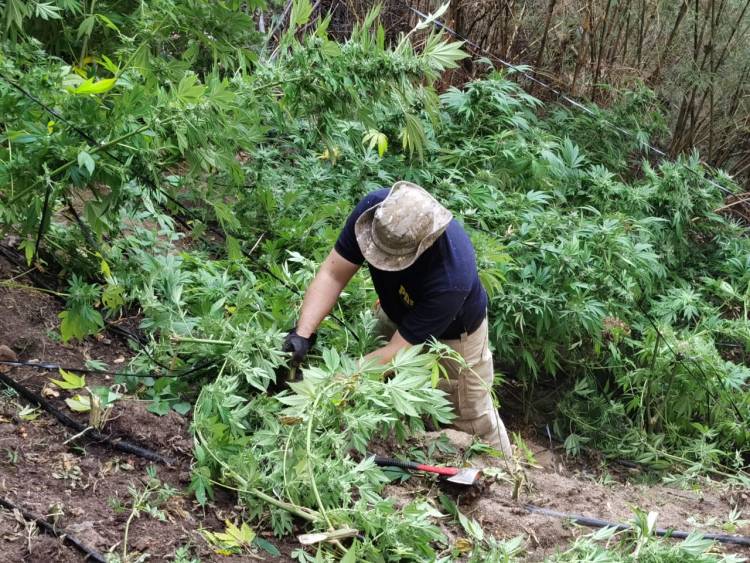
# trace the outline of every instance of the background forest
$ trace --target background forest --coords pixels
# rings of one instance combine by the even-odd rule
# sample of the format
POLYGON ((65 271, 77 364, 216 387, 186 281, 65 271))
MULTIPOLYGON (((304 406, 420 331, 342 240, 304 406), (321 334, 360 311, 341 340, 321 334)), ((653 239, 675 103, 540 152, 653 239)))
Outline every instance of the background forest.
MULTIPOLYGON (((627 91, 645 85, 656 93, 660 112, 666 117, 665 129, 655 138, 672 157, 698 146, 707 161, 728 171, 746 185, 750 171, 748 80, 750 76, 750 4, 745 0, 635 0, 629 1, 607 0, 463 0, 452 2, 445 20, 459 33, 493 55, 515 64, 526 63, 533 66, 535 75, 569 94, 607 105, 627 91)), ((426 13, 437 8, 438 1, 418 0, 407 4, 400 0, 386 2, 389 24, 397 29, 413 24, 418 17, 412 9, 426 13)), ((340 16, 344 27, 350 9, 359 14, 367 9, 367 2, 359 3, 322 2, 340 16)), ((539 87, 531 85, 533 94, 545 94, 539 87)), ((467 72, 476 72, 476 67, 466 66, 467 72)))
MULTIPOLYGON (((21 252, 28 267, 52 276, 65 303, 56 337, 63 342, 82 341, 125 319, 138 319, 131 371, 153 373, 153 377, 117 376, 118 389, 90 390, 68 378, 69 407, 80 412, 116 403, 122 391, 148 401, 151 413, 191 415, 195 442, 191 490, 203 505, 224 485, 236 489, 250 519, 284 537, 302 521, 315 531, 361 530, 353 544, 327 543, 315 556, 300 550, 299 561, 354 560, 512 560, 519 548, 488 536, 452 506, 444 506, 474 541, 463 551, 451 545, 432 519, 436 509, 419 499, 397 509, 383 494, 383 474, 363 457, 371 440, 388 434, 400 441, 424 430, 423 417, 444 424, 451 418, 449 404, 435 388, 440 347, 398 355, 386 380, 382 368, 361 368, 352 360, 374 347, 371 281, 360 273, 319 333, 317 354, 301 380, 280 391, 277 378, 285 372, 280 338, 294 324, 301 295, 355 202, 369 190, 406 178, 428 188, 465 224, 477 249, 481 278, 491 297, 490 334, 498 364, 497 395, 502 414, 509 390, 520 390, 514 427, 526 426, 562 443, 570 456, 593 451, 638 465, 666 483, 688 487, 708 478, 746 487, 749 483, 750 419, 750 244, 737 198, 750 166, 747 98, 749 1, 703 0, 692 2, 457 2, 450 8, 413 3, 425 18, 387 1, 384 7, 352 3, 202 1, 0 0, 3 39, 0 63, 0 220, 7 252, 21 252), (493 57, 535 63, 537 77, 601 104, 586 114, 559 102, 493 57), (439 16, 488 51, 479 54, 435 24, 439 16), (659 159, 643 147, 650 142, 667 148, 675 160, 659 159), (732 174, 705 166, 695 151, 732 174)), ((632 560, 648 541, 637 535, 610 561, 632 560)), ((715 561, 700 541, 673 560, 715 561)), ((594 544, 576 545, 559 561, 574 560, 594 544)), ((648 538, 654 524, 641 515, 640 530, 648 538)))

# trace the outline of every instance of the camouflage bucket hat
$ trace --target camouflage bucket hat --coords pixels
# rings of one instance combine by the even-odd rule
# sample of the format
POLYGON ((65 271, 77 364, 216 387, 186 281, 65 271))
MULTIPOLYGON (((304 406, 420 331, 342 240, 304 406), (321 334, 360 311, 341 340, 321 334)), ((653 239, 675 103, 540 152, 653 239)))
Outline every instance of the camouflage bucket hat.
POLYGON ((369 264, 378 269, 386 271, 400 271, 412 265, 434 242, 445 230, 452 219, 452 214, 424 189, 410 182, 401 181, 394 184, 386 198, 380 203, 366 210, 355 222, 355 234, 362 253, 369 264))

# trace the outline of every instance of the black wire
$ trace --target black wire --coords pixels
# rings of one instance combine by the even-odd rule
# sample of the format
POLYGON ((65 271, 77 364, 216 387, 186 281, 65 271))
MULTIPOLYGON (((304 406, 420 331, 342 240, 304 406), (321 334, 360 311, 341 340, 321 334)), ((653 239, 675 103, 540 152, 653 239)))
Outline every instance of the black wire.
MULTIPOLYGON (((62 121, 87 140, 99 146, 98 142, 91 136, 35 97, 19 85, 0 72, 0 77, 27 97, 42 107, 51 114, 62 121)), ((517 71, 518 67, 493 54, 468 38, 449 27, 439 20, 434 19, 435 25, 499 62, 507 68, 517 71)), ((523 76, 589 114, 596 116, 593 111, 554 87, 525 72, 520 72, 523 76)), ((158 191, 185 213, 194 221, 197 217, 192 211, 149 178, 136 173, 135 176, 148 186, 158 191)), ((273 272, 263 264, 258 264, 260 269, 278 281, 285 287, 297 295, 302 295, 299 289, 290 285, 282 278, 273 272)), ((727 195, 734 195, 732 191, 708 178, 701 176, 691 168, 686 168, 699 178, 706 181, 727 195)), ((338 322, 358 340, 358 336, 348 325, 344 320, 331 312, 331 317, 338 322)), ((663 338, 653 319, 642 309, 642 305, 638 302, 638 307, 659 335, 663 338)), ((427 18, 427 15, 409 5, 403 0, 399 0, 405 7, 422 18, 427 18)), ((619 132, 632 137, 632 132, 603 120, 609 125, 619 132)), ((665 152, 647 143, 646 147, 662 157, 668 156, 665 152)), ((124 161, 105 148, 104 153, 123 165, 124 161)), ((617 278, 610 272, 606 272, 627 292, 627 288, 622 281, 617 278)), ((225 234, 210 226, 209 231, 221 238, 225 238, 225 234)), ((682 361, 676 355, 665 339, 665 343, 678 361, 682 361)), ((700 365, 694 362, 707 381, 707 376, 700 365)), ((247 242, 246 238, 229 233, 234 237, 247 242)), ((249 259, 250 253, 241 248, 242 253, 249 259)), ((732 403, 738 415, 740 415, 736 405, 732 403)), ((641 291, 640 283, 636 280, 641 291)), ((724 381, 720 379, 723 386, 724 381)))
POLYGON ((94 563, 106 563, 107 559, 99 552, 65 529, 60 529, 49 516, 44 516, 33 513, 23 507, 4 498, 0 498, 0 506, 21 515, 26 521, 33 522, 45 532, 53 537, 57 538, 62 542, 70 545, 77 549, 85 556, 83 561, 90 561, 94 563))
POLYGON ((184 371, 177 373, 163 374, 159 374, 152 372, 138 372, 134 373, 122 372, 65 366, 52 363, 42 362, 14 361, 0 361, 0 365, 15 367, 29 367, 42 370, 51 371, 55 371, 62 370, 70 372, 86 374, 117 376, 139 378, 157 378, 161 377, 172 378, 184 378, 213 364, 212 361, 203 362, 184 371))
MULTIPOLYGON (((609 528, 621 531, 629 531, 634 529, 632 525, 608 521, 602 519, 567 513, 556 511, 530 504, 527 504, 523 507, 530 512, 554 518, 569 520, 577 524, 584 526, 598 528, 609 528)), ((709 533, 700 533, 702 538, 725 543, 731 543, 746 546, 750 546, 750 537, 744 536, 737 536, 709 533)), ((677 539, 687 539, 693 532, 683 531, 671 529, 657 528, 653 530, 654 535, 677 539)))
MULTIPOLYGON (((84 130, 72 122, 68 120, 58 112, 43 102, 14 81, 8 78, 4 73, 0 72, 0 79, 2 79, 25 96, 37 104, 50 114, 63 123, 68 126, 86 140, 96 146, 101 146, 98 141, 84 130)), ((126 161, 121 159, 115 155, 105 150, 103 152, 112 158, 120 164, 124 165, 126 161)), ((214 183, 221 186, 227 187, 230 185, 220 182, 214 180, 214 183)))
POLYGON ((82 129, 65 118, 55 110, 37 98, 20 85, 11 79, 7 77, 4 73, 0 72, 0 78, 31 100, 40 106, 46 111, 57 119, 69 126, 81 136, 91 143, 98 146, 100 144, 92 137, 82 129))

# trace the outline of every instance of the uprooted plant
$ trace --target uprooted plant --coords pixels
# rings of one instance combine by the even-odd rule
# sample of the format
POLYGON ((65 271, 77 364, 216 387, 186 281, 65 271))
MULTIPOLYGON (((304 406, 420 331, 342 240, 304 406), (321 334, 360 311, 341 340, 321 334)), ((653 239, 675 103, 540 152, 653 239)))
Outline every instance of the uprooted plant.
POLYGON ((416 500, 401 509, 379 495, 387 480, 366 453, 369 441, 375 436, 392 435, 399 440, 424 429, 422 416, 444 424, 453 417, 449 401, 432 383, 439 357, 433 353, 421 354, 414 348, 399 354, 388 366, 362 365, 331 350, 324 352, 322 365, 306 369, 302 380, 290 383, 290 390, 276 396, 258 395, 249 399, 242 395, 237 377, 221 374, 201 392, 195 407, 196 464, 192 486, 198 499, 204 503, 216 483, 235 489, 250 515, 258 519, 268 512, 274 532, 282 536, 295 531, 294 516, 308 522, 308 531, 321 532, 320 541, 327 546, 321 556, 332 560, 343 555, 340 537, 357 536, 348 550, 365 560, 426 560, 434 553, 433 543, 446 541, 432 520, 441 513, 426 500, 416 500))

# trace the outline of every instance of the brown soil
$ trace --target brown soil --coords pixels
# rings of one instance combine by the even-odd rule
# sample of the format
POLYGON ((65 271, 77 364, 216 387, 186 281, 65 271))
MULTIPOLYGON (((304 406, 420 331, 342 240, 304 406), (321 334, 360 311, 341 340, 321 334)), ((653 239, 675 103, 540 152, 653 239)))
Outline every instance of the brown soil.
MULTIPOLYGON (((727 519, 732 509, 737 506, 746 515, 750 506, 750 492, 734 490, 714 482, 698 490, 686 490, 657 485, 635 484, 632 480, 640 476, 637 472, 611 475, 608 484, 603 484, 603 476, 608 474, 584 468, 580 462, 568 463, 563 455, 527 437, 526 443, 533 452, 536 467, 525 467, 524 472, 528 482, 521 490, 518 501, 512 499, 513 485, 508 482, 499 481, 484 489, 478 497, 469 490, 457 498, 457 503, 462 512, 473 517, 498 538, 508 539, 519 535, 526 536, 529 549, 526 560, 539 561, 568 545, 575 537, 588 533, 593 530, 572 525, 567 521, 528 512, 523 506, 529 504, 568 514, 597 518, 619 523, 627 523, 634 517, 634 509, 658 513, 657 527, 688 531, 696 529, 688 520, 692 518, 702 524, 713 521, 715 525, 701 525, 699 532, 726 534, 720 527, 727 519)), ((461 454, 471 442, 471 436, 449 429, 443 432, 461 454)), ((469 461, 473 465, 479 467, 492 466, 506 470, 504 462, 489 457, 480 457, 469 461)), ((750 549, 728 545, 720 546, 721 551, 746 557, 750 556, 750 549)), ((750 526, 744 526, 737 534, 750 536, 750 526)), ((434 433, 426 439, 434 439, 438 433, 434 433)))
MULTIPOLYGON (((63 443, 75 433, 43 411, 34 421, 23 421, 16 415, 26 402, 8 393, 0 393, 0 496, 34 513, 45 516, 58 513, 56 525, 77 537, 80 541, 104 554, 110 551, 121 554, 125 524, 131 510, 116 509, 118 502, 129 507, 131 486, 143 488, 150 462, 88 442, 63 443)), ((236 519, 239 514, 230 495, 221 495, 203 510, 185 490, 189 481, 192 441, 188 431, 188 420, 173 411, 161 418, 147 411, 145 404, 132 398, 117 402, 104 434, 128 440, 156 451, 176 461, 172 467, 155 465, 158 478, 179 492, 163 508, 167 521, 161 522, 144 514, 132 522, 127 549, 131 553, 148 553, 151 561, 172 560, 178 547, 189 546, 191 555, 203 561, 249 561, 255 559, 215 555, 198 532, 199 528, 223 532, 224 519, 236 519)), ((21 360, 33 360, 81 367, 87 359, 102 360, 112 368, 121 369, 132 354, 125 343, 110 335, 89 339, 80 344, 62 344, 56 336, 62 304, 53 296, 33 290, 0 287, 0 343, 11 347, 21 360)), ((38 530, 6 509, 0 512, 0 563, 83 561, 81 552, 38 530)), ((12 368, 6 374, 38 394, 55 373, 26 368, 12 368)), ((59 391, 60 397, 47 397, 61 410, 86 424, 86 415, 74 415, 64 404, 67 391, 59 391)), ((0 279, 7 279, 19 273, 0 257, 0 279)), ((265 557, 269 561, 288 561, 292 547, 269 537, 286 555, 281 558, 265 557)), ((111 377, 88 375, 87 385, 112 384, 111 377)), ((28 281, 22 277, 14 281, 26 285, 28 281)))
MULTIPOLYGON (((83 442, 64 444, 74 434, 45 412, 29 422, 17 417, 24 401, 0 390, 0 496, 33 512, 55 520, 56 524, 99 552, 121 553, 125 526, 130 510, 117 507, 130 501, 129 487, 143 488, 150 462, 115 452, 101 445, 83 442)), ((614 521, 628 521, 635 507, 659 512, 659 526, 687 530, 692 528, 687 518, 724 522, 733 506, 750 504, 746 492, 727 492, 717 485, 697 492, 634 484, 631 474, 617 474, 613 484, 602 484, 601 472, 588 469, 585 463, 570 463, 564 457, 529 438, 528 442, 540 467, 525 469, 530 485, 516 502, 511 497, 513 485, 502 481, 472 491, 450 490, 462 511, 481 522, 487 531, 502 539, 522 535, 528 537, 527 561, 537 561, 569 544, 573 538, 589 531, 549 517, 527 513, 524 502, 568 513, 599 517, 614 521)), ((173 412, 162 418, 148 412, 144 403, 128 398, 117 403, 106 432, 150 448, 176 460, 173 467, 156 466, 158 478, 178 491, 162 508, 166 517, 163 522, 144 514, 134 520, 129 533, 128 552, 150 554, 149 561, 172 560, 177 549, 187 545, 192 556, 204 561, 252 561, 256 558, 214 555, 197 529, 223 530, 223 521, 240 517, 232 495, 222 493, 203 510, 185 490, 189 481, 191 441, 187 419, 173 412)), ((0 343, 10 346, 21 359, 82 366, 86 359, 104 360, 110 367, 127 365, 114 360, 132 356, 126 344, 109 335, 80 344, 62 345, 55 336, 61 304, 55 297, 30 290, 0 288, 0 343)), ((11 511, 0 511, 0 562, 71 562, 84 560, 77 550, 38 530, 11 511)), ((438 491, 431 479, 412 479, 401 485, 388 487, 387 493, 401 503, 418 493, 435 498, 438 491)), ((13 368, 8 375, 39 393, 52 374, 28 368, 13 368)), ((284 554, 279 559, 260 554, 265 561, 291 561, 290 552, 298 546, 292 537, 283 541, 268 537, 284 554)), ((459 453, 444 458, 453 462, 471 443, 470 436, 452 431, 445 432, 459 453)), ((0 280, 19 274, 0 257, 0 280)), ((60 409, 69 413, 63 401, 66 391, 52 399, 60 409)), ((478 458, 471 461, 478 466, 498 464, 497 460, 478 458)), ((455 540, 463 535, 459 529, 445 527, 446 534, 455 540)), ((108 384, 112 380, 88 376, 88 384, 108 384)), ((726 546, 725 551, 748 556, 750 552, 726 546)), ((389 453, 389 443, 382 442, 379 453, 389 453)), ((701 531, 722 531, 709 525, 701 531)), ((22 276, 16 282, 27 283, 22 276)))

